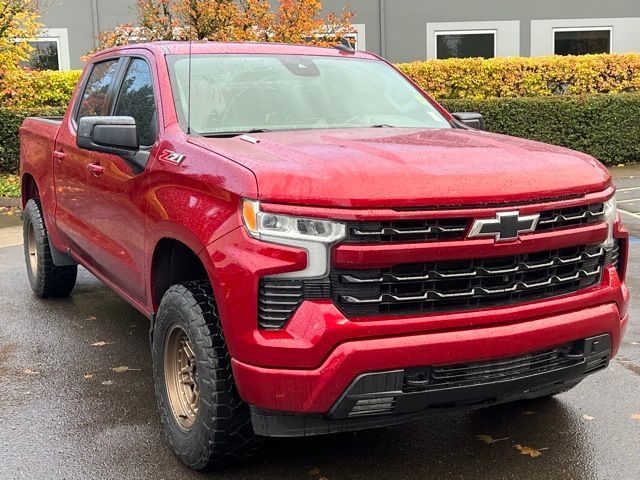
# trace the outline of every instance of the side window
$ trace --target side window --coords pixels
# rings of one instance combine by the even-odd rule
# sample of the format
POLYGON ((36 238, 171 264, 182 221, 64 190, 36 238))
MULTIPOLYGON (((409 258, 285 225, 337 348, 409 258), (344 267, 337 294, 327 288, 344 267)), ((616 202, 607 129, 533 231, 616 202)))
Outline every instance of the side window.
POLYGON ((115 77, 118 69, 118 59, 99 63, 94 66, 87 83, 82 97, 78 112, 77 119, 88 116, 99 116, 108 115, 107 108, 107 97, 110 85, 115 81, 115 77))
POLYGON ((140 145, 149 146, 155 144, 157 127, 156 108, 152 80, 152 76, 149 64, 144 60, 136 58, 132 60, 129 66, 116 102, 114 116, 132 116, 136 121, 140 145))

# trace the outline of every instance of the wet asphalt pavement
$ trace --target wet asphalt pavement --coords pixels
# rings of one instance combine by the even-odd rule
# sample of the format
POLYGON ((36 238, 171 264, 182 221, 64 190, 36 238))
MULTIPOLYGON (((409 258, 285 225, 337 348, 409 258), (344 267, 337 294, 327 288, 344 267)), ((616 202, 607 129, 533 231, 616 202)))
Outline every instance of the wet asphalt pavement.
MULTIPOLYGON (((207 476, 189 471, 173 456, 163 437, 155 406, 146 319, 83 269, 71 299, 44 302, 31 296, 23 264, 21 246, 0 247, 0 479, 28 478, 77 479, 267 479, 345 480, 350 479, 527 479, 640 480, 640 303, 637 296, 640 287, 640 216, 622 216, 633 235, 629 281, 635 299, 631 308, 631 321, 619 354, 607 370, 587 378, 579 387, 554 399, 495 407, 471 413, 434 417, 398 427, 306 439, 268 439, 257 458, 207 476), (535 458, 520 452, 528 446, 541 454, 535 458), (130 370, 118 373, 111 369, 127 366, 130 370)), ((620 188, 640 187, 640 178, 618 178, 620 188)), ((640 189, 620 192, 620 198, 640 197, 640 189)), ((631 200, 620 206, 632 213, 639 210, 631 200)), ((0 235, 9 238, 9 230, 0 230, 0 235)))

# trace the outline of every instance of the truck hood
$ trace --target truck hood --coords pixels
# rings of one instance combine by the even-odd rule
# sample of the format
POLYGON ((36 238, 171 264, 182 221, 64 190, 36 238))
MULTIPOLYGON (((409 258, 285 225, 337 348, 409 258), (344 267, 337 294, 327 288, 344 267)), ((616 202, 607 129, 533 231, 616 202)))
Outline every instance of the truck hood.
POLYGON ((260 200, 273 202, 323 206, 358 207, 423 207, 524 201, 578 195, 602 190, 611 183, 609 172, 593 158, 570 150, 521 139, 479 131, 383 128, 379 129, 313 130, 252 134, 253 143, 239 137, 227 138, 195 138, 193 142, 249 168, 256 175, 260 200))

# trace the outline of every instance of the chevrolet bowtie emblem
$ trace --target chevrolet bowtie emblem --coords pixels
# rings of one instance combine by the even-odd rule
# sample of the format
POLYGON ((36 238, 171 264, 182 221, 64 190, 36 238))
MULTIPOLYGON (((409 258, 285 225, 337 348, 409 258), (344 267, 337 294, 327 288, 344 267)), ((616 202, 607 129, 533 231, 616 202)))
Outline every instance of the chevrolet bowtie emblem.
POLYGON ((521 216, 518 211, 497 213, 495 219, 481 219, 475 220, 468 236, 469 238, 484 237, 494 237, 496 242, 509 241, 518 239, 520 234, 533 232, 536 229, 540 216, 539 214, 525 216, 521 216))

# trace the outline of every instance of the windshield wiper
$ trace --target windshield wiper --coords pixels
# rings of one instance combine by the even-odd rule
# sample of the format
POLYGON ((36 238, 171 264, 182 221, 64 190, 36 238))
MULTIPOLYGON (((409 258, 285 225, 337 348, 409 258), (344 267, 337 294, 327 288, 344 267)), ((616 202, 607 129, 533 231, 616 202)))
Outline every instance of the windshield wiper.
POLYGON ((375 124, 373 125, 372 125, 368 128, 395 128, 395 126, 394 125, 386 124, 375 124))
POLYGON ((230 138, 247 134, 260 133, 265 133, 270 132, 273 130, 258 128, 253 129, 242 131, 236 131, 216 132, 201 134, 201 136, 209 138, 230 138))

